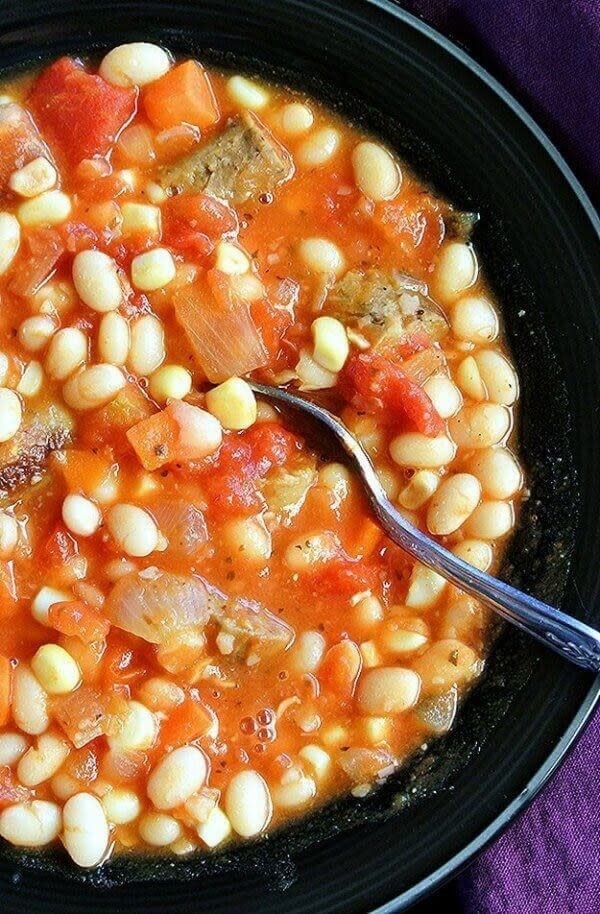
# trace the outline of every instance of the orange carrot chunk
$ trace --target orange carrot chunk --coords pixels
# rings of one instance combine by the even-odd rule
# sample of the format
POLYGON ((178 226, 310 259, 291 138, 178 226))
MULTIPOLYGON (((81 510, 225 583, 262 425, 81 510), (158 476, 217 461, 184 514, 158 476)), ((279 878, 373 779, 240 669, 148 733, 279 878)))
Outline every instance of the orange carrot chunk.
POLYGON ((184 123, 201 128, 209 127, 219 120, 219 111, 208 74, 197 62, 190 60, 175 67, 144 89, 143 102, 147 116, 155 127, 162 129, 170 128, 184 123))

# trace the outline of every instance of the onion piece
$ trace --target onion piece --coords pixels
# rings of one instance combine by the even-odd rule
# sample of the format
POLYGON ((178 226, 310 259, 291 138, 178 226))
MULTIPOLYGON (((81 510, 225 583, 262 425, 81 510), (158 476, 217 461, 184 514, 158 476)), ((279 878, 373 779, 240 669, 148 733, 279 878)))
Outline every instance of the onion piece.
POLYGON ((414 710, 414 714, 430 729, 435 733, 445 733, 450 730, 456 714, 458 701, 458 691, 455 683, 449 690, 439 695, 422 700, 414 710))
POLYGON ((118 152, 120 157, 128 164, 129 163, 142 166, 151 164, 156 157, 156 154, 153 143, 153 137, 151 131, 144 124, 137 124, 126 128, 121 132, 115 148, 118 152))
POLYGON ((161 532, 168 541, 168 555, 180 557, 186 557, 194 554, 208 540, 208 532, 204 515, 199 508, 183 499, 169 499, 165 498, 148 506, 161 532))
POLYGON ((30 233, 27 238, 27 244, 29 248, 28 255, 20 260, 19 264, 13 272, 10 284, 10 291, 17 295, 26 297, 35 294, 54 271, 59 260, 66 248, 58 232, 48 228, 41 228, 30 233))
POLYGON ((357 747, 339 751, 337 757, 338 764, 350 778, 354 784, 362 784, 384 779, 390 775, 398 764, 397 759, 388 752, 382 749, 374 749, 357 747))
POLYGON ((235 636, 241 646, 246 647, 249 643, 260 659, 264 659, 284 650, 291 644, 294 634, 292 627, 257 603, 240 599, 234 602, 221 606, 215 610, 214 616, 224 631, 235 636))
POLYGON ((191 628, 204 628, 212 613, 219 609, 221 602, 215 593, 211 592, 201 578, 191 575, 179 575, 148 568, 141 572, 134 572, 119 579, 113 588, 104 606, 104 613, 113 625, 154 644, 165 644, 172 640, 174 635, 191 628))
POLYGON ((234 376, 242 376, 255 369, 266 365, 269 357, 257 327, 252 319, 247 302, 240 298, 234 299, 231 286, 226 275, 213 271, 212 291, 199 282, 179 291, 173 298, 177 319, 187 334, 191 345, 208 379, 215 384, 234 376))

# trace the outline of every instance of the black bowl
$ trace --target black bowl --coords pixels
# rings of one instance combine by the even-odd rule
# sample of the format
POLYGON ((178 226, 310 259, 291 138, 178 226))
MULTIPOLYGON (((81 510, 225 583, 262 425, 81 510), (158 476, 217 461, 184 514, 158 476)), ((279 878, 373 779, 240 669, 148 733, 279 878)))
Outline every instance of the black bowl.
MULTIPOLYGON (((482 219, 475 239, 500 302, 523 384, 521 442, 532 491, 503 572, 512 580, 589 621, 598 621, 600 542, 597 519, 600 512, 598 398, 600 387, 600 265, 597 222, 588 199, 553 146, 509 95, 459 49, 386 0, 238 0, 210 0, 185 3, 40 0, 15 5, 0 1, 0 48, 6 73, 66 51, 87 53, 133 39, 155 40, 177 51, 243 67, 312 91, 387 139, 441 192, 462 208, 480 210, 482 219)), ((39 855, 0 850, 0 884, 3 912, 110 910, 245 912, 340 912, 391 911, 405 907, 458 870, 522 809, 552 773, 589 715, 598 695, 598 682, 511 630, 500 637, 485 677, 466 704, 455 731, 377 793, 361 801, 343 800, 257 845, 194 860, 174 861, 120 857, 92 874, 76 870, 58 853, 39 855)))

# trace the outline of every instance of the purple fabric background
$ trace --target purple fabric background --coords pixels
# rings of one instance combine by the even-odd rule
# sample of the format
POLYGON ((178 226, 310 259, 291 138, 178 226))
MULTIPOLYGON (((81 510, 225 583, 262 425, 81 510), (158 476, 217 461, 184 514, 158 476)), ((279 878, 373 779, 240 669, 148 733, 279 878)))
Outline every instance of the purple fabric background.
MULTIPOLYGON (((600 189, 600 0, 406 0, 398 4, 424 19, 466 49, 516 96, 548 133, 593 198, 597 200, 600 189)), ((459 891, 466 914, 600 914, 600 714, 597 715, 554 778, 522 816, 459 878, 459 891)))

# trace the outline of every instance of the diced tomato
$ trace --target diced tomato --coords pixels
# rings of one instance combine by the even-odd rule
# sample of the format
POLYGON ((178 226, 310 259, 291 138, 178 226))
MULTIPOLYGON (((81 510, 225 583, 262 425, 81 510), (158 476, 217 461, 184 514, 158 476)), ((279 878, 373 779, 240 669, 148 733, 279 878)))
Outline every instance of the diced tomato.
POLYGON ((103 665, 103 681, 106 688, 116 685, 130 685, 135 683, 146 675, 147 668, 143 661, 137 656, 134 649, 125 638, 118 634, 113 629, 110 636, 109 644, 104 656, 103 665))
POLYGON ((0 809, 3 809, 16 803, 23 802, 31 796, 31 791, 17 783, 11 769, 7 766, 0 766, 0 809))
POLYGON ((328 649, 319 670, 318 677, 324 689, 333 692, 342 699, 347 699, 352 697, 362 666, 362 659, 360 651, 356 643, 350 640, 344 640, 328 649))
POLYGON ((102 77, 87 72, 80 61, 64 56, 44 70, 34 85, 28 100, 28 104, 40 128, 52 146, 63 155, 72 166, 84 159, 108 153, 120 131, 135 114, 137 90, 110 85, 102 77))
POLYGON ((264 478, 271 468, 284 465, 301 446, 298 438, 276 423, 261 423, 244 432, 226 437, 216 457, 209 460, 204 468, 200 471, 203 479, 202 485, 213 510, 226 513, 250 513, 262 503, 257 486, 258 480, 264 478))
POLYGON ((281 346, 283 337, 293 322, 294 318, 293 312, 266 297, 252 303, 251 308, 252 318, 259 328, 265 346, 272 357, 276 356, 281 346))
POLYGON ((353 355, 347 363, 343 372, 341 383, 342 392, 356 408, 377 412, 383 420, 393 424, 406 420, 419 431, 427 435, 434 436, 441 434, 444 429, 444 424, 429 397, 422 387, 408 376, 399 365, 384 357, 367 353, 353 355))
POLYGON ((110 623, 93 608, 81 601, 75 600, 55 603, 50 606, 48 613, 48 624, 63 634, 69 636, 76 636, 86 643, 92 643, 105 639, 110 629, 110 623))
POLYGON ((183 229, 202 233, 216 240, 225 234, 237 231, 238 225, 237 215, 229 206, 206 194, 185 194, 170 198, 164 208, 167 229, 183 229))
POLYGON ((316 565, 311 575, 313 585, 321 594, 344 595, 350 596, 355 593, 370 589, 377 583, 377 571, 375 567, 359 559, 354 559, 344 554, 316 565))
POLYGON ((188 697, 171 712, 167 720, 162 724, 159 737, 162 748, 167 751, 182 745, 187 744, 207 735, 213 723, 213 717, 208 709, 196 694, 188 697))
POLYGON ((50 228, 40 228, 31 232, 26 236, 24 256, 19 258, 16 268, 12 272, 9 289, 14 294, 25 297, 33 295, 52 274, 66 248, 65 244, 59 232, 50 228))
POLYGON ((440 203, 427 194, 421 193, 402 194, 393 201, 377 204, 375 217, 385 234, 399 246, 400 251, 407 256, 409 266, 414 261, 418 265, 425 268, 429 267, 444 238, 445 226, 440 203))
POLYGON ((201 128, 209 127, 219 121, 219 110, 207 72, 195 61, 189 60, 174 67, 161 77, 145 88, 143 94, 143 102, 147 116, 154 126, 161 129, 173 127, 186 123, 201 128))
POLYGON ((44 557, 51 567, 61 566, 79 554, 78 544, 74 538, 67 532, 62 523, 58 523, 46 541, 44 548, 44 557))
POLYGON ((101 736, 118 730, 127 713, 127 704, 125 698, 113 692, 102 692, 98 689, 84 684, 72 693, 57 697, 52 702, 52 715, 76 748, 79 749, 101 736))

